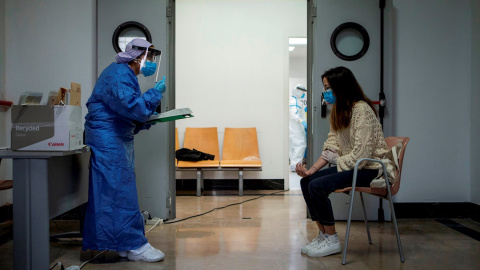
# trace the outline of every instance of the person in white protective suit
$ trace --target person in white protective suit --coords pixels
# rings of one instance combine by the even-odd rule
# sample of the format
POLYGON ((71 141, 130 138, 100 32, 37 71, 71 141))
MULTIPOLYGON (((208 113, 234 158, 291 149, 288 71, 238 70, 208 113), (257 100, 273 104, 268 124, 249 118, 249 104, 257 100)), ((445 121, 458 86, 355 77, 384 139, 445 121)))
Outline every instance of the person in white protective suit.
POLYGON ((289 100, 289 144, 289 148, 290 170, 295 171, 296 164, 304 159, 306 155, 307 137, 306 139, 307 122, 306 124, 307 98, 307 90, 304 85, 298 84, 292 91, 292 95, 289 100))

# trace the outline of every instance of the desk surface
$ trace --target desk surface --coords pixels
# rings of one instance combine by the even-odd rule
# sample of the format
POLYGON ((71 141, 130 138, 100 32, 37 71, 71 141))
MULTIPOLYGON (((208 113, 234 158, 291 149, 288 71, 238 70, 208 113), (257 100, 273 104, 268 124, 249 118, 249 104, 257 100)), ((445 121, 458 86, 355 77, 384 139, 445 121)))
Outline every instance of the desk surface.
POLYGON ((0 158, 2 158, 9 159, 7 158, 18 159, 27 158, 31 159, 44 158, 48 158, 56 156, 63 156, 77 154, 85 153, 90 151, 90 147, 86 146, 81 149, 66 151, 14 151, 10 149, 6 149, 0 150, 0 158))

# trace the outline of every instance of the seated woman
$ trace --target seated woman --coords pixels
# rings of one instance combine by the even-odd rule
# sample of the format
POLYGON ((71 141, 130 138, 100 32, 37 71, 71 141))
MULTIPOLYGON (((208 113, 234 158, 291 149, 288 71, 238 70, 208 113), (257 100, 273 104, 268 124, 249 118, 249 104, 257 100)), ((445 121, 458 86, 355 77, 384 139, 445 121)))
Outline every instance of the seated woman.
MULTIPOLYGON (((331 203, 328 197, 335 190, 352 186, 353 171, 356 161, 362 158, 382 159, 389 150, 385 141, 381 126, 377 118, 376 110, 372 102, 366 97, 351 71, 344 67, 336 67, 325 72, 322 76, 324 88, 324 98, 326 102, 333 104, 330 122, 330 130, 328 137, 323 146, 323 151, 321 156, 308 171, 301 163, 296 165, 296 172, 301 178, 301 189, 312 219, 317 225, 319 229, 319 235, 311 242, 302 248, 301 252, 312 257, 326 256, 341 252, 341 246, 335 228, 335 223, 331 203), (329 163, 337 166, 319 170, 329 163)), ((357 176, 357 187, 369 187, 370 183, 377 175, 381 165, 373 162, 365 161, 360 164, 357 176)), ((388 172, 391 176, 395 172, 388 172)))

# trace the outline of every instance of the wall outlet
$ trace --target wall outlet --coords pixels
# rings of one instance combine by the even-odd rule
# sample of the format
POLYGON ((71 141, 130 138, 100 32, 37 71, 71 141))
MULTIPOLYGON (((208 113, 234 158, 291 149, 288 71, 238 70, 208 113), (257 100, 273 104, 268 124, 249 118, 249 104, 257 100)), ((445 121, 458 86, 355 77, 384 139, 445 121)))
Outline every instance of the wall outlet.
POLYGON ((145 224, 148 225, 155 225, 158 221, 158 225, 162 225, 163 224, 163 220, 159 218, 155 217, 151 218, 153 219, 149 219, 145 220, 145 224))

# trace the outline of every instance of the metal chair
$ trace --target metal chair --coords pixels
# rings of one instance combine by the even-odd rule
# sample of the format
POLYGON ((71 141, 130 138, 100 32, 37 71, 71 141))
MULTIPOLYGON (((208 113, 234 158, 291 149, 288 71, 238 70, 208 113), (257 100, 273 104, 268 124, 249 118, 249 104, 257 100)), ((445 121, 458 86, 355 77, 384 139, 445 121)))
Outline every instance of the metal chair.
POLYGON ((398 248, 401 262, 403 263, 405 260, 400 239, 392 198, 399 190, 400 186, 401 175, 404 155, 407 144, 409 140, 409 137, 387 137, 385 140, 389 148, 391 148, 397 145, 399 141, 402 141, 402 147, 398 157, 398 168, 393 182, 391 185, 388 180, 385 164, 380 160, 365 158, 358 160, 354 168, 354 174, 352 183, 352 187, 336 190, 335 193, 345 193, 351 196, 350 206, 344 245, 342 264, 346 265, 346 258, 349 236, 354 199, 355 192, 351 192, 354 191, 359 192, 361 200, 365 222, 368 236, 369 244, 372 244, 371 236, 363 198, 363 193, 373 195, 389 201, 391 212, 396 234, 398 248), (359 163, 366 160, 373 162, 377 162, 381 164, 383 169, 386 185, 391 188, 379 188, 357 187, 356 186, 358 167, 359 163))

